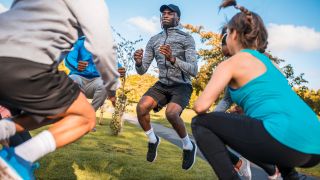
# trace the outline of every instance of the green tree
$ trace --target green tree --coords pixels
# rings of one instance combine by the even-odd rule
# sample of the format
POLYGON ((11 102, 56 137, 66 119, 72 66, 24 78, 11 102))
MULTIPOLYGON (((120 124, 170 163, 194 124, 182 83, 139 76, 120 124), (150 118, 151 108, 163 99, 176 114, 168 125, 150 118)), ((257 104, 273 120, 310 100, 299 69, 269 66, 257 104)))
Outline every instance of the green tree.
POLYGON ((117 43, 117 58, 118 60, 126 70, 126 74, 125 76, 121 78, 121 87, 117 92, 117 99, 114 111, 110 124, 111 131, 113 135, 117 135, 121 132, 123 124, 122 116, 126 110, 126 108, 128 105, 128 93, 130 93, 130 89, 126 85, 128 73, 134 68, 134 64, 133 55, 135 51, 135 45, 139 42, 143 40, 140 37, 138 40, 132 41, 125 39, 121 34, 116 32, 117 36, 120 40, 117 43))

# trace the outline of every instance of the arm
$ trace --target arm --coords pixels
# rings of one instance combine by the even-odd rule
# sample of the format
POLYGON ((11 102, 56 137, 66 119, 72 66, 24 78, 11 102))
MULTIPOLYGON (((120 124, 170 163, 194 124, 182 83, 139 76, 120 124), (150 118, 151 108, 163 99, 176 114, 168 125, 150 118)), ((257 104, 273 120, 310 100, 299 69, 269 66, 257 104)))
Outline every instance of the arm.
POLYGON ((138 74, 143 75, 148 69, 154 58, 154 50, 153 45, 154 43, 152 39, 154 38, 152 38, 148 41, 144 55, 142 59, 142 64, 140 64, 136 63, 135 67, 138 74))
POLYGON ((185 43, 185 53, 186 61, 180 60, 180 59, 176 57, 175 60, 174 66, 178 68, 184 72, 194 77, 196 76, 198 72, 198 68, 196 56, 195 43, 193 38, 191 37, 193 36, 187 36, 185 43))
POLYGON ((231 96, 230 98, 230 94, 227 88, 225 90, 225 94, 222 100, 220 101, 219 102, 214 111, 215 112, 224 112, 228 110, 231 106, 233 102, 232 101, 231 96))
POLYGON ((211 78, 204 90, 195 102, 194 105, 193 110, 198 114, 202 114, 206 112, 215 101, 216 101, 220 94, 228 84, 231 80, 233 75, 232 74, 233 70, 231 65, 232 65, 230 61, 226 60, 218 65, 211 78))
POLYGON ((99 71, 107 90, 116 90, 117 78, 119 77, 119 73, 117 71, 117 64, 115 55, 113 47, 113 40, 110 26, 109 25, 109 12, 104 0, 93 0, 89 1, 85 0, 69 0, 65 1, 77 19, 82 31, 86 37, 85 46, 87 50, 91 52, 94 58, 94 62, 96 66, 99 71))

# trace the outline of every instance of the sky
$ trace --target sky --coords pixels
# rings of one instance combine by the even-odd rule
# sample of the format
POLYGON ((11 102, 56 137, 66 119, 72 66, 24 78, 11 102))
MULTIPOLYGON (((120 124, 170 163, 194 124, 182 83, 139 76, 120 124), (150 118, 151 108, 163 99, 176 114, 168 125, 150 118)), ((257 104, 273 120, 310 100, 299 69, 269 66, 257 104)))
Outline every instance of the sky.
MULTIPOLYGON (((292 64, 296 74, 305 73, 305 77, 309 82, 307 86, 313 89, 320 89, 320 0, 315 0, 237 0, 238 4, 245 6, 246 8, 259 14, 262 18, 268 30, 269 36, 269 42, 268 49, 273 55, 286 60, 285 64, 292 64)), ((131 40, 137 40, 140 36, 144 39, 136 48, 143 48, 148 40, 154 35, 161 31, 159 20, 160 13, 159 9, 162 4, 174 4, 179 6, 181 11, 181 23, 185 24, 202 25, 206 31, 219 32, 221 26, 238 11, 231 7, 222 10, 218 14, 218 7, 221 1, 219 0, 106 0, 110 13, 110 19, 111 25, 125 38, 131 40)), ((10 7, 12 0, 0 0, 0 12, 4 11, 10 7)), ((198 37, 194 35, 198 47, 202 47, 198 37)))

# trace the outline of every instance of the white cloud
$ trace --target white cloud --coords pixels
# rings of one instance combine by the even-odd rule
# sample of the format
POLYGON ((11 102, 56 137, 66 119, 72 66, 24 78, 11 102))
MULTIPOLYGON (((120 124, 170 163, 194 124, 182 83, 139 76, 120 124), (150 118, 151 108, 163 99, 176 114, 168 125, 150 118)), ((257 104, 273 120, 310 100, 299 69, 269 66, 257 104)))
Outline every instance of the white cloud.
POLYGON ((158 18, 154 16, 153 17, 148 19, 144 17, 138 16, 137 17, 133 17, 128 19, 126 22, 138 29, 151 35, 153 35, 160 31, 160 25, 159 18, 158 18))
POLYGON ((315 31, 315 29, 303 26, 285 25, 273 24, 269 24, 268 27, 269 38, 268 42, 269 42, 268 48, 272 51, 278 51, 276 52, 285 51, 316 51, 320 50, 320 32, 315 31))
POLYGON ((4 12, 8 10, 5 6, 0 3, 0 13, 4 12))

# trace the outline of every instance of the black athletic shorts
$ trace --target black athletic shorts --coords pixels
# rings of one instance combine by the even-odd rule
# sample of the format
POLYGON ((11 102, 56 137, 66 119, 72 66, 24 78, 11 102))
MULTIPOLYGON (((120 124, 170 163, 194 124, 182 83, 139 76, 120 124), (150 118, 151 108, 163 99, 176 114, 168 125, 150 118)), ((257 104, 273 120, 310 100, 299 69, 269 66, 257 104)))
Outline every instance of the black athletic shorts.
POLYGON ((191 85, 189 84, 178 84, 170 86, 168 86, 158 81, 143 95, 145 96, 149 96, 153 98, 157 103, 157 107, 153 108, 154 112, 158 112, 159 111, 165 106, 169 103, 171 102, 175 103, 179 105, 184 109, 189 103, 190 98, 193 90, 191 85))
POLYGON ((74 101, 79 96, 80 90, 77 84, 76 84, 63 72, 57 70, 58 63, 50 65, 38 63, 23 59, 6 57, 0 57, 0 73, 2 77, 0 79, 0 104, 10 108, 18 108, 28 114, 45 117, 59 114, 65 112, 74 101))

